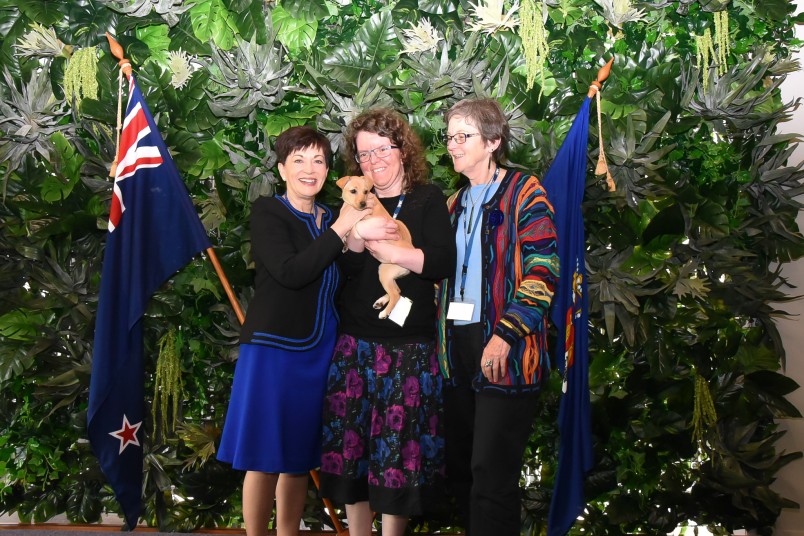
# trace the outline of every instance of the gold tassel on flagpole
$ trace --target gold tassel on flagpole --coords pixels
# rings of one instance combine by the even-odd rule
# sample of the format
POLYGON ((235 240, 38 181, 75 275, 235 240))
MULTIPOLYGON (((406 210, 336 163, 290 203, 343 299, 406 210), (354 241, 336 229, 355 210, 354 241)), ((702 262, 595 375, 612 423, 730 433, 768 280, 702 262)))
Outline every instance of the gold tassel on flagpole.
POLYGON ((595 171, 596 176, 606 174, 606 180, 608 191, 612 192, 616 190, 616 185, 610 172, 607 162, 604 147, 602 128, 602 122, 601 101, 600 92, 602 88, 602 82, 608 77, 614 58, 611 58, 604 67, 599 70, 597 78, 590 86, 587 96, 591 98, 594 94, 596 98, 598 126, 599 152, 598 160, 595 171))
POLYGON ((597 114, 598 124, 599 154, 595 172, 596 175, 606 175, 607 188, 610 193, 616 190, 616 186, 608 166, 604 148, 603 134, 602 129, 602 119, 601 104, 600 89, 596 93, 597 114))

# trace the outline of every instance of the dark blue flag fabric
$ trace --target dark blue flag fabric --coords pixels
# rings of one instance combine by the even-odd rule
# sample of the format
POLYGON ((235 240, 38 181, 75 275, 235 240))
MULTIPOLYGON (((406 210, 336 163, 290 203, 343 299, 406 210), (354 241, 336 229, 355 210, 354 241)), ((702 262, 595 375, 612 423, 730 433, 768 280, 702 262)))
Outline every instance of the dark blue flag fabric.
POLYGON ((585 507, 584 480, 593 463, 588 372, 589 366, 588 343, 588 300, 585 264, 585 238, 582 205, 586 180, 589 113, 591 98, 586 97, 555 159, 542 181, 554 210, 560 262, 560 280, 552 301, 551 317, 558 333, 555 353, 558 368, 564 378, 559 417, 560 444, 558 465, 548 521, 548 536, 564 536, 585 507))
POLYGON ((192 257, 210 246, 206 233, 133 76, 129 80, 129 98, 121 136, 103 265, 97 314, 88 413, 88 436, 101 468, 114 491, 130 530, 135 528, 141 512, 143 461, 143 446, 144 383, 142 318, 150 297, 170 276, 190 261, 192 257))

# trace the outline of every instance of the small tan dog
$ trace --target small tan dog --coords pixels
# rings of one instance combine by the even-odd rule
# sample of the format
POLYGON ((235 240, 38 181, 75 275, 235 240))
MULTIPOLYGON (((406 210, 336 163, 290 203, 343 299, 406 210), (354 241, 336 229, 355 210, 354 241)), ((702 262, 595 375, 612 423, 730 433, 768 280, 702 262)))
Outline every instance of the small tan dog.
MULTIPOLYGON (((387 318, 401 297, 401 291, 395 280, 410 274, 409 270, 396 264, 388 263, 381 263, 379 267, 379 280, 386 294, 373 303, 374 310, 384 308, 379 314, 380 319, 387 318)), ((337 185, 342 189, 342 198, 344 202, 359 210, 365 209, 367 205, 367 199, 374 184, 369 177, 362 176, 344 176, 337 181, 337 185)), ((402 247, 413 248, 410 232, 403 222, 396 220, 400 239, 386 242, 402 247)), ((391 220, 391 216, 378 200, 374 205, 372 212, 372 217, 382 217, 391 220)))

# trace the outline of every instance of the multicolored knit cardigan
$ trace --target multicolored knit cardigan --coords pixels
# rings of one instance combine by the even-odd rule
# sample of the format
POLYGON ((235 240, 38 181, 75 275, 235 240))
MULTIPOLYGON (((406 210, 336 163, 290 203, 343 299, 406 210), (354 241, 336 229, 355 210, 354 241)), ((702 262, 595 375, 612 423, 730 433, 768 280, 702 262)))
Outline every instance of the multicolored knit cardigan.
MULTIPOLYGON (((512 394, 539 390, 550 368, 546 340, 548 313, 559 272, 556 233, 553 220, 553 210, 537 177, 508 169, 494 196, 484 206, 481 232, 483 277, 481 321, 484 325, 484 347, 494 333, 511 345, 506 376, 496 384, 491 383, 480 373, 475 381, 475 388, 512 394)), ((437 338, 440 368, 444 378, 450 381, 450 330, 453 323, 446 320, 447 306, 453 297, 455 281, 453 277, 441 283, 438 290, 438 323, 437 338)), ((458 228, 458 219, 464 208, 464 187, 447 200, 454 231, 458 228)))

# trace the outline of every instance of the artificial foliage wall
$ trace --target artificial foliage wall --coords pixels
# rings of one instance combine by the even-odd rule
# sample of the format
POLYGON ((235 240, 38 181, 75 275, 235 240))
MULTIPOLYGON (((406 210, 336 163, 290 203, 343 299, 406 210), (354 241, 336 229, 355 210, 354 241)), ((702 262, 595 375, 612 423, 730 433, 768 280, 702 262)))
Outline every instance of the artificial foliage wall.
MULTIPOLYGON (((405 115, 424 140, 433 177, 447 192, 459 186, 442 142, 444 110, 461 98, 478 95, 497 97, 509 113, 515 139, 510 160, 540 174, 547 168, 599 67, 613 56, 615 65, 601 95, 603 143, 615 192, 594 171, 600 144, 593 118, 585 212, 591 308, 591 384, 596 465, 587 480, 587 510, 572 531, 586 534, 665 533, 690 520, 719 532, 744 526, 769 535, 781 508, 795 506, 768 487, 781 467, 801 454, 778 451, 776 418, 800 415, 783 397, 798 386, 779 372, 786 358, 774 321, 777 304, 800 292, 785 285, 778 266, 804 253, 796 222, 803 170, 787 165, 793 138, 775 132, 795 104, 780 101, 779 84, 794 68, 793 4, 782 0, 695 0, 632 2, 625 0, 477 0, 280 0, 0 0, 0 509, 39 523, 63 512, 75 523, 98 522, 102 513, 119 510, 86 442, 85 422, 95 314, 111 186, 117 104, 117 66, 103 34, 110 32, 122 45, 242 305, 248 304, 252 282, 248 220, 250 202, 278 187, 272 145, 276 135, 291 125, 314 124, 340 148, 345 123, 368 106, 391 106, 405 115)), ((240 525, 240 475, 214 459, 232 378, 239 325, 209 262, 201 257, 173 277, 152 299, 145 323, 148 418, 145 445, 144 520, 164 530, 240 525)), ((544 532, 556 465, 559 378, 546 390, 523 470, 523 516, 528 535, 544 532)), ((304 520, 315 529, 328 521, 312 491, 304 520)), ((414 521, 415 529, 436 531, 455 522, 443 514, 414 521)), ((335 185, 327 185, 325 201, 336 202, 335 185)))

